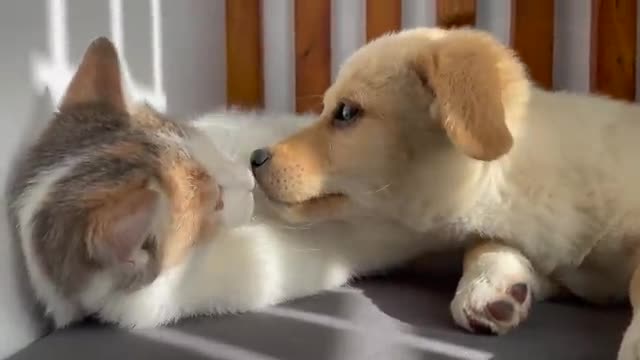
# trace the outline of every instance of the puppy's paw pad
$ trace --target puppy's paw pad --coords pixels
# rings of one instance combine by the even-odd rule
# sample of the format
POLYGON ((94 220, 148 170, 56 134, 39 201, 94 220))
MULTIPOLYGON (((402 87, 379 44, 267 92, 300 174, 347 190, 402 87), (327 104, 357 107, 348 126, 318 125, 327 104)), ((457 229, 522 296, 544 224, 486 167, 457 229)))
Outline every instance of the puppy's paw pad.
POLYGON ((488 313, 491 317, 497 321, 502 322, 510 322, 514 314, 515 310, 514 305, 510 302, 506 300, 497 300, 486 305, 486 309, 488 313))
POLYGON ((485 335, 495 335, 494 331, 490 325, 485 323, 481 319, 477 319, 473 316, 469 314, 465 314, 468 324, 471 329, 473 333, 485 335))
POLYGON ((529 295, 529 291, 528 286, 526 283, 517 283, 510 287, 508 291, 508 294, 519 303, 522 304, 526 301, 529 295))
POLYGON ((527 317, 531 301, 529 287, 526 283, 517 283, 502 290, 485 279, 482 281, 474 281, 463 287, 456 295, 451 305, 451 309, 454 319, 458 325, 474 333, 489 334, 503 334, 514 328, 527 317))

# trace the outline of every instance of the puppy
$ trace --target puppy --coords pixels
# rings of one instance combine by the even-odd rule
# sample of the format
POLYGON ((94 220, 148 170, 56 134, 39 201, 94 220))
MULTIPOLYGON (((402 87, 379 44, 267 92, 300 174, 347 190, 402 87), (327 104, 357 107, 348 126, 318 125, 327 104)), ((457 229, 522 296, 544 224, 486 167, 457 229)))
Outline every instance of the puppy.
MULTIPOLYGON (((637 269, 640 244, 640 167, 637 163, 640 133, 640 106, 601 97, 544 91, 532 84, 514 52, 483 31, 468 29, 449 30, 420 28, 384 36, 359 49, 344 63, 333 85, 324 93, 324 109, 314 124, 271 146, 254 151, 250 161, 258 184, 283 217, 296 223, 319 219, 343 219, 355 216, 393 219, 424 235, 424 240, 436 247, 466 247, 463 275, 450 308, 456 323, 469 331, 487 330, 502 335, 524 321, 534 300, 542 300, 566 291, 590 302, 603 303, 625 300, 629 294, 636 311, 640 313, 640 273, 637 269)), ((640 359, 640 315, 635 316, 623 342, 618 359, 640 359)))

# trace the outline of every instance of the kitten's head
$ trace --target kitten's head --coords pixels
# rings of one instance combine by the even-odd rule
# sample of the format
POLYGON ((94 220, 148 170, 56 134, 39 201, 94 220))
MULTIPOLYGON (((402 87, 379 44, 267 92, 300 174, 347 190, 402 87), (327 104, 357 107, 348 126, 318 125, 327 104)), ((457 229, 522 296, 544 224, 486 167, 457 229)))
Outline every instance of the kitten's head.
POLYGON ((221 156, 198 156, 197 152, 217 151, 202 142, 203 136, 187 124, 173 121, 145 105, 133 107, 128 106, 123 90, 118 55, 113 45, 106 38, 99 38, 90 45, 59 106, 59 111, 35 143, 26 152, 18 163, 9 191, 12 217, 20 233, 33 282, 38 280, 33 271, 40 271, 66 296, 102 296, 111 291, 136 289, 152 281, 162 269, 180 262, 195 243, 211 237, 220 226, 221 198, 222 189, 217 182, 215 173, 228 166, 221 156), (35 260, 38 269, 32 269, 35 260))

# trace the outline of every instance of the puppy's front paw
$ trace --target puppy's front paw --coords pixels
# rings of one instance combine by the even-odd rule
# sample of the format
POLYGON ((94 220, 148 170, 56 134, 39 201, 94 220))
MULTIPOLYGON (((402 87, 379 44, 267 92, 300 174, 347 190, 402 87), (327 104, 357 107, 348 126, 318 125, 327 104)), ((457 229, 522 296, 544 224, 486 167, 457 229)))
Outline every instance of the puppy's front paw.
POLYGON ((503 334, 514 328, 527 317, 531 303, 531 293, 529 284, 525 281, 514 280, 494 281, 485 275, 481 275, 476 278, 468 279, 461 279, 456 295, 451 304, 451 312, 456 323, 469 331, 476 333, 503 334))

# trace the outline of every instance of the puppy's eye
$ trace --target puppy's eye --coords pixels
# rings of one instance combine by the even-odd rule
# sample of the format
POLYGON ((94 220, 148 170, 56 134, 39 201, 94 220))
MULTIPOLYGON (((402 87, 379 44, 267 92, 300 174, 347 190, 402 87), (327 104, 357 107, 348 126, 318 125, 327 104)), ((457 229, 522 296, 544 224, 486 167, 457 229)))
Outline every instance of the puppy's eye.
POLYGON ((333 126, 338 127, 343 127, 348 126, 354 123, 357 119, 361 113, 361 109, 357 106, 341 102, 336 108, 332 122, 333 126))

